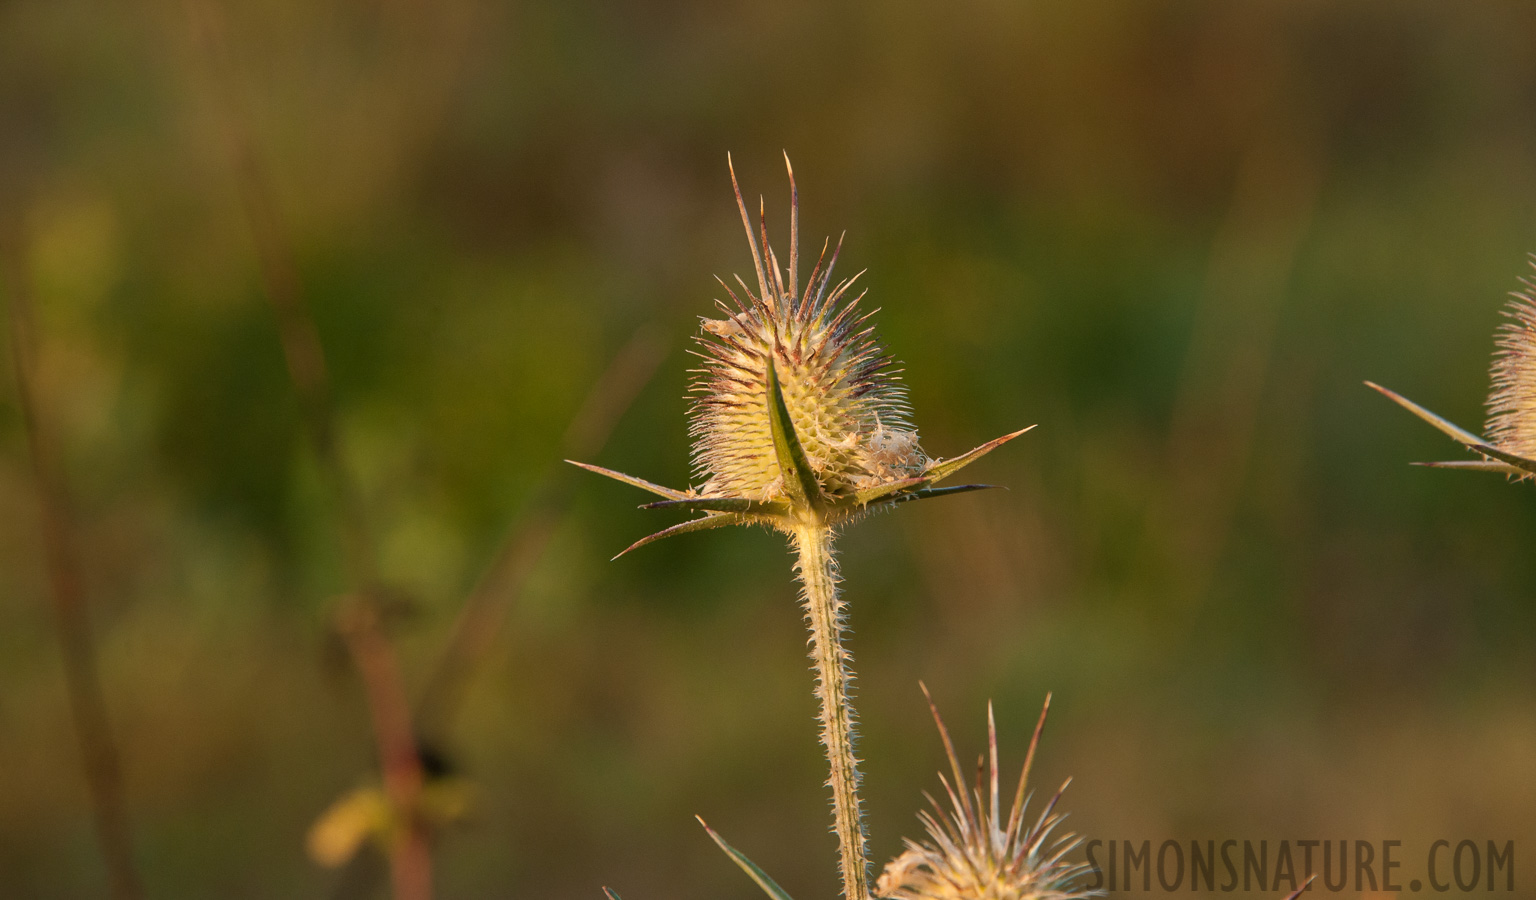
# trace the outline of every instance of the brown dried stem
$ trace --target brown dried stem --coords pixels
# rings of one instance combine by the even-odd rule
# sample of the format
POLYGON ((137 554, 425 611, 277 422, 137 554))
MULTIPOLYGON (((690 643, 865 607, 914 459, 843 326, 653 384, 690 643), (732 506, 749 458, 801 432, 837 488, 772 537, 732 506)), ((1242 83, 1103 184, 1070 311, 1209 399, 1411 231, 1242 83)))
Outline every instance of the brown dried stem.
MULTIPOLYGON (((462 606, 439 660, 429 676, 416 707, 413 730, 421 746, 428 751, 441 750, 475 673, 490 648, 523 584, 545 550, 568 500, 572 480, 564 466, 552 467, 541 478, 528 505, 509 527, 508 536, 462 606)), ((650 381, 667 349, 665 339, 653 324, 639 327, 594 384, 563 436, 562 449, 569 455, 596 455, 604 446, 615 425, 650 381)), ((357 855, 342 873, 331 896, 337 900, 371 896, 379 874, 375 857, 366 853, 357 855)))

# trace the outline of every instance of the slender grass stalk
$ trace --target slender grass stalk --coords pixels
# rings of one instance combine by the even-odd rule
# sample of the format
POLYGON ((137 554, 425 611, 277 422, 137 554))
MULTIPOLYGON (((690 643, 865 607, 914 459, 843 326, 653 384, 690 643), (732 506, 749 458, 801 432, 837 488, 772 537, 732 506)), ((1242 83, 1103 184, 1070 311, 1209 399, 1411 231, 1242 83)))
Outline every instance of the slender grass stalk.
MULTIPOLYGON (((684 510, 703 514, 643 538, 618 555, 668 536, 732 525, 763 525, 787 534, 795 551, 816 679, 821 739, 826 751, 844 898, 870 900, 869 871, 854 744, 856 715, 851 699, 851 656, 842 641, 847 615, 839 589, 833 542, 837 528, 864 515, 907 502, 986 488, 976 484, 942 488, 933 486, 1029 428, 1005 435, 951 460, 929 458, 921 448, 892 358, 885 353, 851 289, 858 276, 834 282, 832 275, 842 244, 827 257, 828 242, 800 290, 798 195, 791 170, 790 250, 784 267, 767 240, 762 204, 756 233, 732 171, 732 182, 753 260, 757 291, 736 278, 740 293, 720 280, 731 303, 716 302, 725 319, 703 319, 691 425, 695 466, 703 488, 681 491, 587 463, 573 464, 663 497, 646 507, 684 510)), ((757 867, 711 832, 718 844, 775 900, 786 897, 757 867)))
POLYGON ((274 312, 287 369, 304 412, 305 422, 324 482, 338 510, 349 592, 335 619, 364 687, 380 769, 396 825, 390 837, 389 860, 394 900, 429 900, 432 896, 432 860, 428 829, 419 811, 423 779, 420 749, 412 727, 410 702, 396 652, 380 621, 379 600, 381 589, 373 540, 357 487, 343 463, 335 423, 333 396, 320 335, 306 303, 291 241, 273 195, 272 185, 251 140, 229 67, 221 20, 212 3, 194 2, 188 5, 223 117, 224 135, 269 302, 274 312))
POLYGON ((133 855, 124 801, 120 758, 109 723, 75 545, 66 486, 50 422, 44 421, 36 383, 36 351, 32 327, 31 293, 18 234, 10 223, 0 223, 0 282, 8 301, 11 352, 19 404, 33 464, 40 522, 68 698, 81 753, 81 763, 90 798, 97 841, 107 869, 111 897, 115 900, 139 900, 144 894, 133 855))
POLYGON ((868 875, 867 842, 858 790, 861 778, 853 746, 855 735, 855 715, 851 700, 851 656, 842 641, 846 617, 845 604, 839 592, 832 528, 821 522, 810 521, 795 530, 793 540, 798 557, 795 567, 803 587, 802 600, 811 634, 811 656, 815 664, 820 712, 821 740, 828 756, 835 826, 839 842, 841 873, 845 896, 851 900, 868 898, 868 875))
MULTIPOLYGON (((574 472, 562 466, 545 472, 532 492, 532 497, 460 609, 443 650, 425 684, 416 707, 416 733, 426 746, 446 740, 446 733, 458 711, 473 675, 495 641, 507 612, 542 555, 568 505, 574 472)), ((604 447, 618 421, 650 381, 667 349, 667 342, 654 323, 639 327, 592 386, 562 438, 562 450, 572 456, 594 455, 604 447)))
MULTIPOLYGON (((422 789, 423 823, 434 836, 462 815, 465 782, 457 775, 450 750, 452 729, 474 680, 522 590, 567 511, 573 472, 564 466, 543 472, 528 501, 509 527, 504 541, 462 604, 437 661, 426 678, 415 708, 412 730, 426 764, 422 789)), ((311 857, 325 866, 343 866, 330 893, 333 900, 359 900, 373 896, 386 872, 376 844, 365 841, 387 817, 388 800, 376 790, 364 787, 343 795, 312 824, 308 840, 311 857)), ((639 326, 592 386, 564 434, 563 449, 584 455, 602 449, 616 424, 651 380, 668 347, 655 324, 639 326)))

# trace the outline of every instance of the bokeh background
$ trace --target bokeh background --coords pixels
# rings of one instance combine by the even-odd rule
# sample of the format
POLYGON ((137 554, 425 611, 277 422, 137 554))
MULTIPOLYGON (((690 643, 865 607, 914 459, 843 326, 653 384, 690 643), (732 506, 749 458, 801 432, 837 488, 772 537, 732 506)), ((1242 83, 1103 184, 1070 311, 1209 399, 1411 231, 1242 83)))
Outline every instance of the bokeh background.
MULTIPOLYGON (((1056 696, 1036 775, 1048 786, 1071 774, 1070 824, 1094 838, 1403 839, 1409 866, 1433 838, 1516 840, 1521 864, 1536 830, 1536 496, 1497 477, 1409 468, 1408 461, 1459 456, 1455 445, 1360 384, 1368 377, 1477 428, 1499 312, 1536 246, 1536 7, 1526 2, 904 2, 744 4, 622 2, 10 0, 0 4, 0 221, 12 242, 10 291, 32 294, 41 413, 56 430, 139 868, 150 898, 331 897, 339 878, 305 857, 304 832, 334 798, 377 777, 363 693, 332 625, 345 578, 337 516, 288 376, 247 202, 263 190, 323 344, 335 390, 338 438, 394 597, 389 625, 413 693, 425 684, 463 604, 506 545, 541 535, 534 563, 492 588, 506 612, 440 749, 477 791, 471 815, 441 836, 436 859, 442 897, 598 898, 605 883, 632 900, 755 896, 692 819, 700 813, 800 898, 835 896, 835 865, 801 623, 782 539, 756 530, 685 536, 611 563, 614 552, 676 517, 634 509, 642 494, 559 466, 570 424, 611 362, 641 343, 664 354, 652 375, 623 377, 613 431, 592 460, 668 484, 687 483, 686 350, 724 275, 751 270, 726 174, 726 152, 783 246, 788 195, 781 150, 795 161, 807 244, 846 230, 845 271, 863 269, 884 339, 903 361, 926 450, 947 456, 1030 422, 1041 426, 971 470, 1010 489, 911 506, 861 524, 844 539, 873 854, 897 853, 943 758, 917 684, 931 687, 966 755, 982 749, 986 699, 995 699, 1006 767, 1017 766, 1044 693, 1056 696)), ((93 898, 105 892, 53 623, 25 427, 7 373, 0 424, 0 897, 93 898)))

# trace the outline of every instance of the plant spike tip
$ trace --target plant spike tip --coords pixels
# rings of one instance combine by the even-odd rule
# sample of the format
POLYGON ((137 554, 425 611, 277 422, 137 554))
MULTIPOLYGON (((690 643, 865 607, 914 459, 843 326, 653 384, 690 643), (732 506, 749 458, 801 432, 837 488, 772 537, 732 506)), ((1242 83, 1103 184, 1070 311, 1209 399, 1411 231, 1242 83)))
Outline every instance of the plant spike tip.
POLYGON ((747 235, 760 288, 762 294, 767 294, 767 282, 764 276, 763 263, 752 231, 749 217, 740 190, 735 173, 731 156, 728 151, 727 159, 733 188, 742 219, 747 235))
POLYGON ((798 191, 795 184, 792 166, 786 150, 783 154, 791 191, 790 243, 789 274, 790 287, 789 294, 792 299, 799 295, 798 280, 798 191))

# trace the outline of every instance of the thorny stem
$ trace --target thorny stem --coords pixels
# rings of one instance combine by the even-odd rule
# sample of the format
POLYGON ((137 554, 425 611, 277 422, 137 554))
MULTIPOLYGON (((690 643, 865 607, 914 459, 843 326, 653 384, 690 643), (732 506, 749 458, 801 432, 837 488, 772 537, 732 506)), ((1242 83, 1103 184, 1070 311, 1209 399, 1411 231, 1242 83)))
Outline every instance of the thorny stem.
POLYGON ((811 633, 811 653, 818 680, 816 691, 820 704, 821 739, 829 761, 835 829, 839 843, 843 893, 846 900, 869 900, 867 847, 860 801, 857 792, 860 779, 853 747, 855 717, 850 698, 851 655, 841 644, 846 615, 838 587, 832 528, 817 518, 800 523, 792 535, 798 557, 796 568, 803 587, 802 600, 811 633))
POLYGON ((110 896, 118 900, 137 900, 144 895, 133 857, 123 798, 121 765, 108 721, 73 538, 66 491, 52 432, 40 414, 36 383, 36 358, 31 323, 30 295, 19 248, 9 226, 0 235, 0 282, 8 299, 11 346, 18 397, 34 469, 40 516, 67 691, 81 752, 81 760, 92 803, 95 829, 110 879, 110 896))

